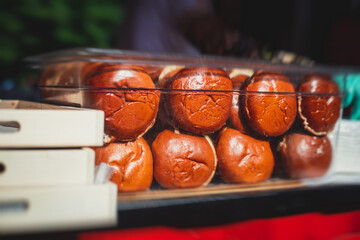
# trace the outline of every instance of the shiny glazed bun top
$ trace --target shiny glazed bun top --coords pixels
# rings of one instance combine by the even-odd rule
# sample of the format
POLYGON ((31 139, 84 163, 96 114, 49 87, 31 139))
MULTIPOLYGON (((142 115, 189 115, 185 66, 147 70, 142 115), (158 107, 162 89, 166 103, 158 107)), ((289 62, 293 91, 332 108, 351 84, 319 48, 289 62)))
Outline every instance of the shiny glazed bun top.
POLYGON ((157 182, 164 188, 183 188, 198 187, 206 185, 209 183, 214 175, 216 169, 217 161, 215 150, 211 141, 208 137, 196 136, 175 133, 168 130, 163 130, 156 138, 152 145, 152 150, 154 158, 154 176, 157 182))
POLYGON ((303 125, 306 130, 311 133, 319 136, 326 135, 334 129, 336 123, 340 116, 341 100, 339 95, 340 93, 339 89, 336 83, 331 80, 330 76, 321 74, 307 74, 304 78, 298 88, 298 91, 302 93, 298 98, 298 104, 299 114, 303 125), (311 95, 307 95, 306 93, 316 93, 311 95))
POLYGON ((280 73, 272 72, 258 71, 245 83, 244 90, 248 91, 243 98, 243 110, 246 121, 252 129, 261 135, 268 137, 273 137, 282 135, 288 130, 289 130, 295 120, 297 113, 297 106, 295 90, 293 85, 288 78, 288 77, 280 73), (262 94, 258 92, 268 92, 262 94), (254 91, 257 93, 250 93, 254 91))
POLYGON ((83 68, 84 79, 85 85, 90 87, 111 88, 149 88, 151 89, 155 87, 153 82, 151 78, 148 74, 143 68, 139 66, 118 64, 112 63, 90 63, 87 68, 83 68))
POLYGON ((229 117, 232 99, 232 92, 220 92, 223 91, 232 91, 233 89, 232 83, 225 71, 215 68, 187 68, 178 72, 173 78, 168 87, 173 90, 172 92, 167 95, 169 102, 168 108, 177 126, 187 131, 197 134, 205 134, 213 132, 221 128, 229 117), (198 91, 185 91, 187 90, 200 90, 198 91), (211 91, 212 90, 220 91, 219 92, 211 91), (183 91, 175 91, 176 90, 185 90, 183 91))
POLYGON ((244 134, 237 130, 225 127, 220 132, 219 139, 216 146, 216 150, 218 158, 218 169, 223 180, 229 183, 257 183, 269 179, 273 171, 274 165, 274 158, 269 142, 256 139, 244 134))
POLYGON ((86 86, 98 88, 84 91, 86 95, 84 105, 91 108, 102 109, 105 113, 105 133, 116 138, 117 141, 126 141, 133 140, 141 136, 154 124, 159 104, 159 93, 153 90, 155 87, 153 82, 149 75, 141 67, 115 64, 97 64, 93 63, 93 68, 89 67, 85 70, 84 81, 86 86), (136 90, 125 90, 130 88, 143 88, 136 90))

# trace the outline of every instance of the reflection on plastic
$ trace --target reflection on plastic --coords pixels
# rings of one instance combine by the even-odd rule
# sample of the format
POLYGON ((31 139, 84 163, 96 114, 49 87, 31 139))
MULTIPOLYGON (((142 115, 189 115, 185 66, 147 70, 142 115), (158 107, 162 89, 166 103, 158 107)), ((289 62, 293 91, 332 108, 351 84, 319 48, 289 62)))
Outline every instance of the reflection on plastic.
POLYGON ((109 181, 109 180, 111 176, 113 171, 111 167, 104 163, 100 163, 99 165, 95 166, 95 173, 94 184, 103 184, 109 181))

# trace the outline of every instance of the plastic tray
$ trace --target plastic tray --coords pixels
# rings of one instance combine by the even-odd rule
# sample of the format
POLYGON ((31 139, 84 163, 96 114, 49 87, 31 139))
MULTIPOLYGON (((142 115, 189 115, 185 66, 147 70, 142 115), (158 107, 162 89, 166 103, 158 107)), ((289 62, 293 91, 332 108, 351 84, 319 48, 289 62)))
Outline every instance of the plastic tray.
MULTIPOLYGON (((303 187, 302 179, 326 178, 332 175, 332 168, 337 145, 339 124, 342 117, 341 100, 347 74, 358 73, 359 69, 348 67, 319 65, 307 66, 276 64, 263 61, 251 61, 243 59, 208 56, 193 56, 141 53, 128 51, 85 48, 87 49, 72 49, 35 56, 27 59, 31 66, 40 70, 39 86, 43 101, 58 104, 105 110, 105 148, 110 144, 132 144, 142 137, 146 140, 152 152, 155 171, 145 170, 155 175, 149 191, 137 193, 125 193, 119 196, 130 201, 138 199, 151 199, 179 197, 213 194, 239 193, 248 191, 238 190, 248 188, 252 191, 261 191, 267 189, 303 187), (231 108, 237 107, 242 114, 248 114, 245 123, 247 130, 244 135, 269 143, 274 160, 274 167, 269 177, 262 181, 253 180, 234 183, 222 175, 226 170, 219 170, 220 157, 218 150, 219 139, 225 128, 236 128, 227 114, 225 121, 213 130, 200 130, 197 124, 201 125, 217 114, 217 101, 222 98, 231 99, 231 108), (163 184, 160 172, 167 169, 159 170, 158 154, 154 152, 154 140, 166 129, 173 133, 202 138, 206 135, 207 141, 212 143, 217 160, 215 169, 203 185, 181 185, 181 183, 163 184), (313 169, 316 173, 316 161, 293 175, 287 171, 287 167, 280 155, 281 142, 286 134, 297 133, 318 139, 328 138, 332 148, 318 149, 314 152, 331 155, 331 159, 327 166, 321 168, 321 173, 307 174, 308 169, 313 169), (277 134, 261 132, 261 128, 252 122, 252 116, 243 105, 251 98, 256 100, 252 104, 265 108, 261 104, 270 105, 279 101, 296 101, 296 116, 286 131, 277 134), (148 124, 134 137, 123 137, 127 134, 126 130, 117 131, 110 118, 119 113, 120 109, 112 110, 119 99, 127 102, 148 103, 157 110, 149 114, 144 104, 141 115, 125 109, 121 119, 128 119, 118 125, 135 126, 143 118, 153 118, 153 122, 147 119, 148 124), (254 90, 247 88, 251 81, 246 79, 247 84, 240 86, 236 77, 239 73, 249 79, 259 72, 284 75, 293 87, 295 91, 272 90, 259 88, 254 90), (336 116, 329 131, 312 131, 304 124, 303 117, 299 115, 300 103, 304 98, 311 101, 302 111, 330 113, 336 116), (310 75, 327 75, 329 83, 337 85, 339 92, 304 92, 299 87, 305 77, 310 75), (175 80, 180 78, 181 74, 189 74, 181 76, 188 79, 191 74, 198 77, 219 75, 231 80, 232 88, 230 89, 213 86, 197 84, 195 77, 188 81, 186 86, 176 86, 175 80), (178 118, 187 115, 187 111, 193 113, 205 108, 210 102, 214 102, 213 110, 199 117, 200 123, 186 124, 186 121, 178 118), (154 87, 140 86, 135 83, 146 75, 151 79, 154 87), (332 109, 326 105, 334 99, 340 100, 334 114, 332 109), (176 109, 173 103, 182 100, 186 110, 176 109), (133 79, 123 84, 121 79, 126 78, 126 74, 130 74, 133 79), (183 190, 164 190, 168 188, 185 188, 191 189, 183 190), (199 190, 195 188, 209 184, 207 188, 199 190), (317 104, 318 99, 326 104, 317 104), (117 97, 113 102, 111 96, 117 97)), ((270 132, 277 127, 276 116, 277 112, 266 121, 270 132)), ((106 155, 103 151, 98 157, 97 163, 106 160, 106 155)), ((119 191, 134 191, 134 188, 124 188, 118 183, 119 191)), ((150 184, 146 183, 138 190, 145 190, 150 184)), ((178 142, 177 148, 182 147, 178 142)), ((298 143, 291 146, 302 145, 298 143)), ((299 166, 293 166, 294 170, 299 166)))

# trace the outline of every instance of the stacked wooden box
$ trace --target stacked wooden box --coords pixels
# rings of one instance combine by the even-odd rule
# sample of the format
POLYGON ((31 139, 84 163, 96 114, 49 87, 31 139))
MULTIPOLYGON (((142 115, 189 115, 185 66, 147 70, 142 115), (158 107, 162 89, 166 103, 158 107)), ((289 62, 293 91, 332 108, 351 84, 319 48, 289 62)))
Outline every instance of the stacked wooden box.
POLYGON ((0 234, 25 233, 30 232, 84 229, 116 225, 117 207, 117 190, 115 184, 108 182, 101 184, 94 184, 94 151, 87 146, 102 146, 104 120, 103 111, 65 107, 21 101, 0 100, 0 234))

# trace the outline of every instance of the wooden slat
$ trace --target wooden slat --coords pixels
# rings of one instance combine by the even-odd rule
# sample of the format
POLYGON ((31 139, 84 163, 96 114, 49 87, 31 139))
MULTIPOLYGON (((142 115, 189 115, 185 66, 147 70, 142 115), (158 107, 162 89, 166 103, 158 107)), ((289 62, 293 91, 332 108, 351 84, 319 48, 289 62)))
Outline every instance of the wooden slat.
POLYGON ((0 148, 28 148, 71 147, 94 146, 103 146, 104 115, 103 111, 90 109, 67 107, 32 102, 12 100, 0 100, 0 148))
POLYGON ((0 100, 0 108, 5 109, 14 109, 18 108, 19 100, 0 100))
POLYGON ((0 109, 18 109, 37 110, 52 110, 50 109, 58 110, 80 110, 78 109, 64 106, 60 106, 43 103, 32 102, 28 101, 16 100, 0 100, 0 109))
POLYGON ((4 188, 0 189, 0 235, 4 234, 57 231, 80 229, 111 227, 115 225, 117 220, 116 185, 112 183, 107 184, 87 185, 79 185, 32 187, 4 188))
POLYGON ((94 161, 95 155, 93 150, 89 148, 85 148, 81 149, 32 149, 0 150, 0 163, 4 169, 0 174, 0 188, 19 187, 52 186, 77 185, 88 185, 93 183, 94 179, 94 161))

